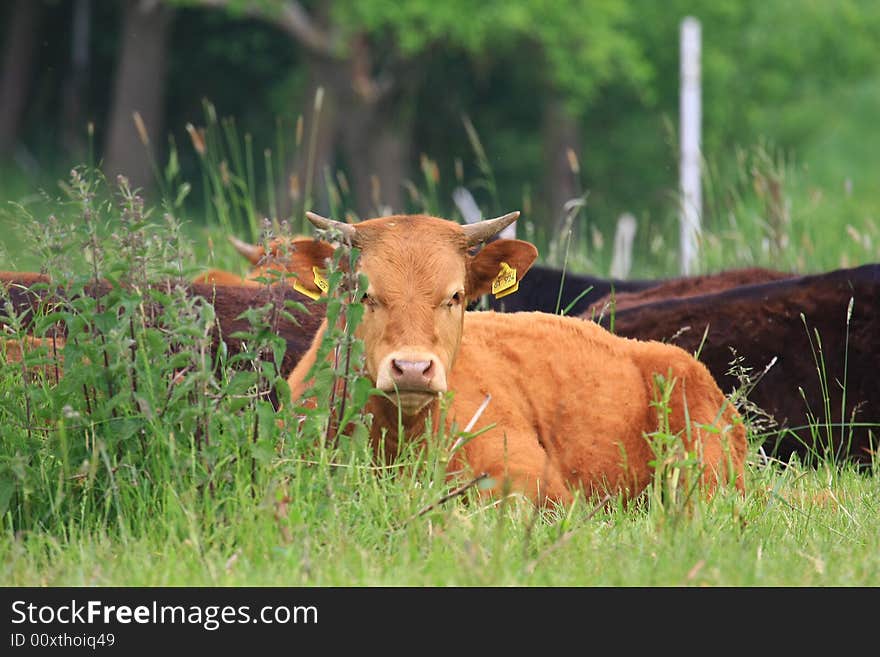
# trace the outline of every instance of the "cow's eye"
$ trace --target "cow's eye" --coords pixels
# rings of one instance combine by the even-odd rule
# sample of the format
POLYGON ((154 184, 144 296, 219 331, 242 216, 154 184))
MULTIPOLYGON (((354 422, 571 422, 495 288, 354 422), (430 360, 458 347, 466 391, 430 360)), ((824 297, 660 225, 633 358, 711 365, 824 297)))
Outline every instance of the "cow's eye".
POLYGON ((460 291, 455 292, 449 300, 446 305, 451 308, 458 306, 462 303, 463 299, 463 293, 460 291))
POLYGON ((374 308, 377 304, 376 299, 372 296, 366 293, 362 296, 361 303, 370 308, 374 308))

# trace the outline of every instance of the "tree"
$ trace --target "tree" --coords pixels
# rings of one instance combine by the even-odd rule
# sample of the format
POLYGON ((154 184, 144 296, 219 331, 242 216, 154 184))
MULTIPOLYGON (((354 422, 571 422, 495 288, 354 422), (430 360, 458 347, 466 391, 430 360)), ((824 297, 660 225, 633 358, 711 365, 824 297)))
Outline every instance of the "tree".
MULTIPOLYGON (((287 34, 305 53, 311 99, 320 94, 320 104, 309 103, 305 118, 305 131, 317 135, 316 149, 297 152, 290 163, 282 186, 285 191, 287 178, 295 173, 306 188, 320 187, 322 171, 333 166, 335 151, 339 151, 351 171, 357 212, 363 215, 380 213, 385 206, 401 210, 404 203, 400 181, 406 177, 408 154, 408 124, 397 120, 394 93, 401 87, 401 77, 394 61, 377 72, 374 57, 375 48, 368 34, 356 29, 341 31, 333 14, 339 3, 322 2, 310 14, 299 2, 280 0, 249 1, 237 0, 179 0, 185 4, 226 9, 269 22, 287 34), (314 180, 305 181, 307 174, 314 180)), ((287 194, 279 194, 280 213, 285 216, 290 210, 290 199, 287 194)))
POLYGON ((16 144, 32 78, 32 67, 34 47, 37 41, 39 21, 43 8, 42 2, 38 0, 16 0, 12 8, 7 30, 0 77, 0 159, 7 157, 11 154, 16 144))
POLYGON ((63 134, 64 150, 78 161, 85 154, 85 146, 83 137, 84 119, 87 101, 86 94, 90 58, 89 37, 91 26, 91 0, 75 0, 73 10, 70 67, 63 84, 63 134))
POLYGON ((548 104, 554 117, 578 110, 591 102, 604 81, 622 75, 638 84, 648 79, 651 70, 623 28, 632 19, 627 2, 572 0, 548 3, 537 0, 488 0, 476 4, 467 0, 387 2, 382 0, 335 0, 311 11, 295 0, 178 0, 186 4, 228 9, 271 22, 290 36, 308 55, 311 84, 323 86, 326 115, 321 118, 323 135, 332 137, 350 174, 359 215, 374 214, 387 207, 400 211, 404 206, 402 183, 408 176, 409 162, 414 156, 410 142, 414 123, 414 99, 418 86, 434 82, 419 78, 419 64, 438 47, 458 49, 474 58, 489 57, 509 58, 513 65, 525 58, 538 58, 544 63, 543 78, 535 82, 536 93, 553 92, 565 100, 548 104))
POLYGON ((109 123, 103 154, 105 172, 110 176, 124 174, 134 187, 140 187, 146 192, 152 188, 156 180, 152 164, 158 156, 157 141, 163 135, 164 95, 166 64, 166 42, 174 13, 173 9, 159 0, 126 0, 121 23, 122 37, 115 76, 109 123))
POLYGON ((544 213, 552 220, 558 219, 565 201, 581 194, 576 161, 582 150, 579 115, 596 100, 599 91, 609 80, 619 80, 639 88, 650 80, 652 69, 628 31, 629 26, 636 18, 628 3, 617 0, 561 0, 551 3, 534 0, 469 2, 465 0, 450 0, 440 3, 429 0, 410 0, 404 3, 392 4, 378 0, 348 2, 338 16, 342 25, 359 25, 370 34, 389 36, 400 56, 412 58, 428 53, 436 46, 462 50, 475 62, 490 57, 512 67, 526 68, 532 73, 531 88, 542 106, 543 164, 544 213))

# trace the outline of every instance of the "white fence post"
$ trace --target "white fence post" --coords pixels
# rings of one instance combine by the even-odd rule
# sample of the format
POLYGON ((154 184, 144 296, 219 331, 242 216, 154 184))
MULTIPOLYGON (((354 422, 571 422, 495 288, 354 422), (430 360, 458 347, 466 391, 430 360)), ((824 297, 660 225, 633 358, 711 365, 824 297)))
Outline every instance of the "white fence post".
POLYGON ((702 208, 700 169, 701 163, 700 133, 701 129, 701 24, 695 17, 687 17, 681 22, 680 33, 680 189, 681 204, 680 235, 681 275, 689 275, 695 272, 702 208))
POLYGON ((615 233, 612 260, 609 273, 610 277, 622 280, 628 278, 632 265, 632 253, 637 224, 635 217, 629 213, 624 213, 618 219, 615 233))

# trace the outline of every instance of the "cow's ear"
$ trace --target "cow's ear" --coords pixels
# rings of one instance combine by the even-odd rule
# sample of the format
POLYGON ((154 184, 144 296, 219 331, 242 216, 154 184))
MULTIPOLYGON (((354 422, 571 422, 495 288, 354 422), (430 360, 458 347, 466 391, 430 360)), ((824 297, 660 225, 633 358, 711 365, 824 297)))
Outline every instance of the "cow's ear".
POLYGON ((499 279, 496 288, 501 295, 519 282, 537 258, 538 252, 533 244, 521 240, 509 239, 500 239, 488 244, 476 255, 470 258, 468 265, 468 281, 467 298, 472 299, 492 291, 494 280, 499 279))
POLYGON ((315 297, 326 291, 326 270, 329 260, 333 257, 334 247, 329 243, 312 239, 299 239, 290 242, 288 255, 286 262, 280 254, 283 264, 277 268, 287 271, 294 278, 296 283, 313 294, 308 295, 315 297))
POLYGON ((298 239, 291 242, 290 255, 290 269, 299 273, 303 271, 311 271, 312 267, 316 266, 322 269, 326 269, 328 259, 332 258, 335 250, 333 246, 327 242, 311 239, 298 239))

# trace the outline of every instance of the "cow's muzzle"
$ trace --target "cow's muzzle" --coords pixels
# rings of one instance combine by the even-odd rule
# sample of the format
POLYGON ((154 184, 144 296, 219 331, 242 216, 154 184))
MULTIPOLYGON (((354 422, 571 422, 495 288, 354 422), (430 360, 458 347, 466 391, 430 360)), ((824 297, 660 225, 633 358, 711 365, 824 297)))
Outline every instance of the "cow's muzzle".
POLYGON ((441 393, 446 391, 446 383, 445 368, 435 355, 426 352, 398 351, 387 356, 382 360, 377 373, 376 387, 388 393, 389 398, 395 402, 406 415, 416 414, 441 393))

